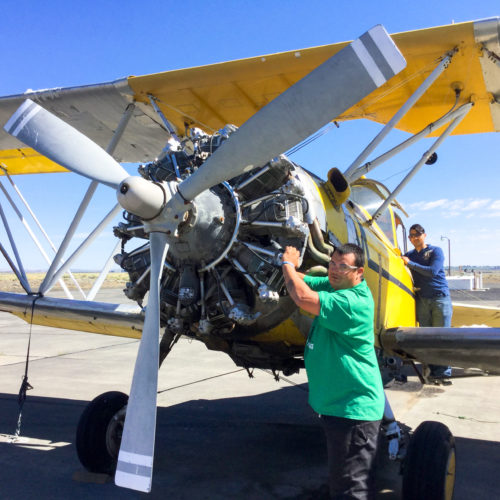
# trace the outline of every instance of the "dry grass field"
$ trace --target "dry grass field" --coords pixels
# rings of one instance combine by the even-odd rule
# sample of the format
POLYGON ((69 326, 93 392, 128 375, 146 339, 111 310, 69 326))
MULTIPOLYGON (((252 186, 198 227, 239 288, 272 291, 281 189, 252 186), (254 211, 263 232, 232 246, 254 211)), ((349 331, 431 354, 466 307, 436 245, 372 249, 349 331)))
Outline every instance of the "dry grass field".
POLYGON ((490 272, 483 272, 483 282, 484 286, 493 285, 500 285, 500 271, 492 271, 490 272))
MULTIPOLYGON (((9 292, 24 292, 18 281, 16 276, 12 273, 6 272, 0 272, 0 291, 9 292)), ((101 288, 124 288, 128 278, 128 273, 109 273, 101 288)), ((73 275, 78 282, 81 288, 85 291, 89 291, 99 274, 96 272, 83 272, 81 273, 73 273, 73 275)), ((33 291, 37 291, 46 273, 28 273, 28 280, 33 291)), ((64 282, 70 290, 76 290, 76 287, 70 276, 64 275, 64 282)), ((56 290, 61 290, 61 286, 57 283, 53 289, 56 290)))

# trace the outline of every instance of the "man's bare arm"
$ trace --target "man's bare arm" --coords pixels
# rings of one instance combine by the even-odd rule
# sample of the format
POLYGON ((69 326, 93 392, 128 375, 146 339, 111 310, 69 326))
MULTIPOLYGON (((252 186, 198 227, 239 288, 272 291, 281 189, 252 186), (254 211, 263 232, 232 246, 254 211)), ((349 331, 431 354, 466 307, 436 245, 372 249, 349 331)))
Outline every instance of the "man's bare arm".
POLYGON ((296 271, 299 261, 300 253, 293 247, 286 247, 283 257, 283 263, 282 270, 284 277, 286 287, 290 296, 297 306, 308 312, 315 315, 319 315, 320 311, 319 294, 309 288, 303 279, 305 275, 296 271))
POLYGON ((303 280, 304 275, 300 276, 303 273, 298 273, 295 268, 289 265, 283 265, 283 271, 286 287, 290 296, 297 306, 308 312, 317 316, 320 312, 320 302, 318 293, 310 289, 303 280))

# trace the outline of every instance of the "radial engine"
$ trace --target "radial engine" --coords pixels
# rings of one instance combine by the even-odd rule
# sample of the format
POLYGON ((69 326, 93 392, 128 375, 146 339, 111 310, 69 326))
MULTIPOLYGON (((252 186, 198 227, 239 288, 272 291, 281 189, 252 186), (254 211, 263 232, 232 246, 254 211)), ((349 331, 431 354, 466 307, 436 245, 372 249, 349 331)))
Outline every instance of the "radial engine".
MULTIPOLYGON (((196 197, 180 225, 174 242, 170 244, 161 283, 161 323, 169 337, 183 335, 200 338, 209 348, 226 351, 239 366, 279 369, 289 372, 295 371, 300 364, 294 365, 289 355, 301 354, 310 321, 294 321, 303 336, 297 346, 283 341, 256 342, 255 337, 273 329, 298 312, 287 293, 281 270, 281 254, 287 245, 295 246, 301 251, 302 269, 324 274, 333 246, 324 243, 325 212, 312 176, 282 154, 263 166, 255 168, 240 176, 212 187, 196 197)), ((153 182, 183 180, 203 165, 204 161, 237 129, 230 125, 213 135, 207 135, 197 129, 191 129, 189 135, 181 142, 172 139, 159 158, 138 168, 141 176, 153 182)), ((141 220, 124 211, 124 221, 114 228, 114 235, 122 239, 122 251, 114 259, 131 278, 124 291, 127 297, 141 304, 149 288, 149 244, 141 220), (126 243, 142 239, 146 242, 130 251, 125 251, 126 243)))

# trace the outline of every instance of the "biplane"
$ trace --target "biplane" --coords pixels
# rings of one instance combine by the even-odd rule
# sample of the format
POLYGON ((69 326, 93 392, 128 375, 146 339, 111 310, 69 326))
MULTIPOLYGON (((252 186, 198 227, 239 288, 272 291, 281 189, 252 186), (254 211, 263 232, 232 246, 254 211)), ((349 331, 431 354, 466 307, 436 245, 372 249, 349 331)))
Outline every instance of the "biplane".
MULTIPOLYGON (((405 248, 404 209, 395 198, 449 135, 500 132, 500 18, 483 20, 390 35, 378 25, 354 41, 130 78, 101 84, 36 91, 0 98, 0 119, 6 131, 0 134, 0 162, 3 175, 71 171, 92 181, 38 291, 32 291, 17 253, 11 231, 7 231, 16 259, 11 257, 2 243, 1 250, 27 294, 0 293, 0 309, 37 324, 141 339, 129 398, 121 393, 104 393, 91 402, 83 414, 77 432, 77 450, 82 464, 91 471, 114 474, 117 485, 150 492, 153 466, 158 369, 180 336, 188 336, 229 355, 238 366, 264 368, 290 375, 303 367, 303 348, 312 319, 294 306, 286 291, 281 270, 281 253, 286 244, 299 248, 304 272, 323 274, 336 245, 355 241, 365 250, 365 277, 375 299, 375 342, 384 378, 395 376, 403 363, 444 364, 500 372, 500 313, 497 309, 456 307, 454 328, 419 328, 415 316, 415 294, 411 276, 400 257, 405 248), (130 276, 124 294, 138 304, 137 308, 94 302, 94 291, 83 301, 46 296, 94 237, 122 209, 124 219, 113 230, 121 245, 114 259, 130 276), (329 123, 365 118, 385 126, 344 172, 333 167, 324 181, 290 160, 285 153, 329 123), (106 185, 119 201, 80 247, 64 261, 69 244, 98 184, 106 185), (379 165, 424 137, 433 141, 393 192, 367 175, 379 165), (374 149, 394 127, 409 133, 408 138, 382 155, 368 160, 374 149), (138 175, 130 177, 119 162, 138 162, 138 175), (490 328, 463 327, 471 318, 490 328)), ((454 438, 444 424, 422 422, 406 447, 404 434, 387 401, 383 429, 390 458, 404 462, 404 498, 452 498, 455 464, 454 438)))

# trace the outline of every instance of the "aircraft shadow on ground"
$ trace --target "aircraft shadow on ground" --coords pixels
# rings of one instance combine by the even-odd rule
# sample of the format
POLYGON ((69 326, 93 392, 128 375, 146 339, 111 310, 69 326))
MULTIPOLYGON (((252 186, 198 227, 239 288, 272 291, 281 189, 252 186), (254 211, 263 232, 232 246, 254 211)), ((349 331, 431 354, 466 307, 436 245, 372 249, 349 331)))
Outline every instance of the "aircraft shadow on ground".
MULTIPOLYGON (((274 481, 278 476, 287 482, 287 477, 301 471, 306 475, 315 474, 318 468, 323 479, 326 472, 326 452, 319 420, 307 405, 307 393, 304 385, 300 387, 287 387, 259 395, 211 400, 194 400, 171 406, 158 408, 153 494, 149 498, 176 492, 172 498, 219 498, 207 492, 221 486, 221 498, 237 494, 239 488, 255 490, 256 498, 260 488, 265 498, 273 498, 274 481)), ((78 483, 71 480, 73 473, 82 468, 77 458, 75 446, 75 433, 78 421, 87 401, 29 396, 23 409, 22 435, 39 441, 29 448, 22 445, 0 442, 0 477, 30 477, 30 482, 6 481, 0 489, 7 498, 25 498, 33 493, 35 486, 41 497, 66 498, 63 494, 54 496, 54 483, 65 484, 71 489, 71 498, 87 498, 91 492, 102 498, 113 498, 117 491, 112 484, 99 485, 78 483)), ((0 434, 14 434, 18 411, 16 396, 0 394, 0 434)), ((121 498, 135 498, 139 494, 119 489, 121 498)), ((316 483, 312 480, 310 488, 314 489, 316 483)), ((274 498, 282 498, 278 492, 274 498)))
MULTIPOLYGON (((307 393, 296 387, 287 387, 259 395, 211 400, 196 400, 158 409, 158 420, 153 491, 147 498, 237 498, 287 498, 294 499, 321 498, 315 493, 326 478, 326 456, 323 434, 318 419, 307 405, 307 393)), ((31 447, 0 442, 0 484, 3 498, 15 499, 28 498, 35 494, 41 498, 116 498, 145 498, 142 494, 115 488, 112 484, 81 483, 72 480, 73 474, 82 468, 77 457, 74 443, 77 423, 87 401, 28 396, 23 413, 22 435, 38 441, 31 447)), ((475 439, 457 438, 457 478, 455 500, 495 498, 500 484, 496 463, 500 463, 500 443, 475 439)), ((0 393, 0 434, 13 434, 17 419, 17 397, 0 393)), ((391 500, 396 498, 394 491, 398 477, 386 478, 392 485, 379 487, 390 491, 379 494, 378 499, 391 500)), ((398 476, 393 466, 391 474, 398 476)))

